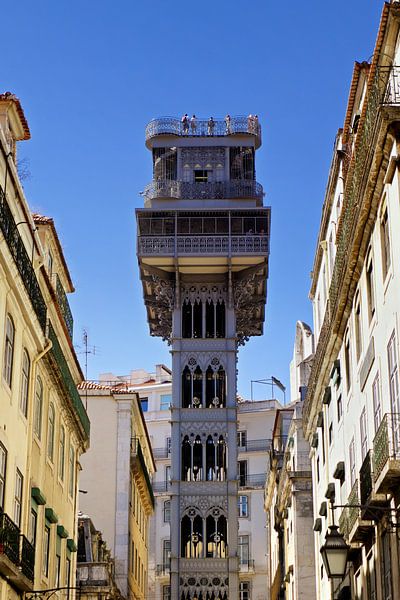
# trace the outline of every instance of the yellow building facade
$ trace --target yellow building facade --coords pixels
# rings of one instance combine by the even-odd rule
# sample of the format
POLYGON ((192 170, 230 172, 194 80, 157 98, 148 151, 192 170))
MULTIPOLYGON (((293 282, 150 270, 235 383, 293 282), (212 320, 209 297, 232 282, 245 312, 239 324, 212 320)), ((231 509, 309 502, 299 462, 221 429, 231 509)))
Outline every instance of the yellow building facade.
POLYGON ((72 318, 66 294, 73 291, 73 286, 52 219, 31 214, 18 176, 16 146, 18 141, 30 139, 29 128, 19 101, 13 94, 0 94, 0 600, 10 600, 25 591, 75 586, 77 488, 80 455, 88 448, 90 423, 75 386, 82 380, 82 375, 72 344, 72 318))

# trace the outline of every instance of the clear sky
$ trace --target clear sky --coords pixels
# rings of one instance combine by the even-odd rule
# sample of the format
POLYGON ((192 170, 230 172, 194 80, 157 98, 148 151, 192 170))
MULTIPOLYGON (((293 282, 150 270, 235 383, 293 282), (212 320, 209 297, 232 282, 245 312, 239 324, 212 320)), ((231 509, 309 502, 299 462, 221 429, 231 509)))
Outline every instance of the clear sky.
MULTIPOLYGON (((134 208, 143 204, 140 192, 151 179, 151 155, 144 145, 144 127, 155 116, 194 113, 200 117, 258 113, 263 129, 263 145, 258 153, 257 178, 266 191, 266 204, 272 206, 272 235, 265 336, 251 339, 239 353, 239 393, 250 397, 250 380, 274 375, 288 385, 296 319, 311 323, 311 309, 308 294, 315 246, 334 138, 343 121, 354 60, 368 60, 372 53, 383 3, 379 0, 294 1, 250 0, 204 0, 198 3, 175 0, 56 0, 21 0, 4 4, 1 10, 3 57, 0 73, 0 91, 13 91, 20 99, 31 129, 32 140, 20 144, 20 156, 29 161, 30 178, 24 185, 30 208, 54 218, 77 291, 70 298, 75 320, 74 344, 81 353, 83 327, 88 329, 90 346, 96 346, 96 354, 89 356, 88 378, 97 379, 100 372, 127 373, 134 368, 152 369, 157 362, 171 363, 168 348, 161 340, 149 337, 135 253, 134 208)), ((258 387, 254 396, 265 397, 267 390, 258 387)))

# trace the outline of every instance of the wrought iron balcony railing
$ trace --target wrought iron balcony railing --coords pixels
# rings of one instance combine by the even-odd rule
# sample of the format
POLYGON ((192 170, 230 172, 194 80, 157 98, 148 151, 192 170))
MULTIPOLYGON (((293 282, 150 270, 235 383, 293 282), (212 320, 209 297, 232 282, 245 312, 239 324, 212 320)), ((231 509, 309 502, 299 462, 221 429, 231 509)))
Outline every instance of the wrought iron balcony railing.
POLYGON ((155 459, 160 459, 167 458, 171 456, 171 449, 169 448, 153 448, 153 455, 155 459))
POLYGON ((0 554, 5 554, 9 559, 13 563, 17 566, 19 566, 20 530, 16 524, 11 519, 6 513, 0 513, 0 554))
POLYGON ((349 532, 351 532, 359 516, 360 509, 356 506, 360 504, 358 486, 359 488, 358 479, 354 483, 350 493, 348 497, 348 504, 350 505, 348 509, 348 528, 349 532))
POLYGON ((164 564, 157 564, 156 567, 156 576, 161 577, 165 576, 169 576, 170 572, 170 563, 166 563, 164 564))
POLYGON ((143 475, 146 482, 146 486, 153 506, 154 507, 155 502, 154 497, 153 488, 151 483, 149 474, 139 439, 134 437, 131 441, 131 456, 138 459, 140 464, 143 475))
POLYGON ((373 441, 373 459, 374 477, 376 481, 389 460, 394 461, 399 461, 398 474, 400 478, 400 414, 396 413, 386 413, 384 416, 373 441))
POLYGON ((349 534, 349 520, 348 513, 349 509, 348 508, 344 508, 341 513, 339 519, 339 529, 345 538, 348 538, 349 534))
POLYGON ((367 503, 373 491, 373 482, 372 459, 372 451, 370 450, 366 455, 361 467, 360 472, 360 502, 363 506, 367 503))
POLYGON ((253 474, 245 476, 238 475, 238 479, 239 487, 254 488, 262 488, 265 486, 266 476, 265 472, 260 474, 253 474))
POLYGON ((32 305, 43 331, 45 331, 47 309, 46 304, 40 289, 39 284, 30 259, 26 250, 13 216, 5 197, 4 190, 0 186, 0 227, 19 272, 32 305))
POLYGON ((185 236, 142 236, 138 237, 138 255, 151 255, 166 256, 203 254, 218 255, 269 254, 269 237, 265 235, 248 235, 236 236, 222 235, 218 236, 210 235, 190 235, 185 236))
POLYGON ((196 119, 196 127, 194 128, 189 124, 186 128, 180 119, 166 116, 157 118, 150 121, 146 127, 145 134, 146 142, 157 135, 172 135, 196 137, 212 136, 222 136, 240 134, 250 134, 256 136, 259 146, 261 143, 261 126, 248 118, 244 116, 231 117, 229 124, 225 119, 214 119, 214 126, 209 127, 209 119, 196 119))
POLYGON ((172 180, 154 181, 146 186, 143 193, 146 200, 150 200, 160 198, 170 198, 190 200, 215 199, 234 199, 239 198, 258 199, 262 199, 264 194, 262 185, 253 180, 234 180, 218 182, 188 182, 172 180))
POLYGON ((267 451, 270 449, 272 441, 271 439, 260 439, 256 440, 246 440, 246 444, 238 446, 238 452, 244 452, 249 453, 247 452, 267 451))
POLYGON ((56 363, 63 383, 66 391, 70 399, 81 424, 87 436, 89 437, 90 431, 90 422, 86 411, 84 407, 75 383, 73 379, 64 355, 51 322, 49 320, 48 329, 48 336, 52 343, 52 348, 50 352, 56 363))
POLYGON ((21 544, 20 549, 21 554, 20 557, 20 567, 22 572, 29 580, 34 581, 35 552, 35 548, 28 540, 24 535, 21 535, 20 538, 21 539, 20 544, 21 544))
POLYGON ((59 274, 55 274, 55 289, 58 303, 64 320, 71 340, 73 336, 73 318, 72 314, 66 294, 63 286, 58 275, 59 274))

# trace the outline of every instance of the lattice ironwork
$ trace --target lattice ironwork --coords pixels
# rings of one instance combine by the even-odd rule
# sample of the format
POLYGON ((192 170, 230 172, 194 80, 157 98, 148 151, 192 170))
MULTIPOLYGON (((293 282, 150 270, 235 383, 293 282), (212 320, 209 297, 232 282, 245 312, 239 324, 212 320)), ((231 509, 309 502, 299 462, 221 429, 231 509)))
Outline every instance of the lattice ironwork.
POLYGON ((55 276, 56 280, 56 294, 58 303, 70 337, 72 340, 73 332, 73 318, 72 314, 66 294, 63 286, 57 273, 55 276))
POLYGON ((18 566, 19 564, 20 529, 18 527, 6 513, 0 513, 0 553, 6 555, 12 563, 18 566))
POLYGON ((34 579, 35 553, 35 548, 28 540, 23 534, 21 537, 21 554, 20 565, 22 573, 30 580, 33 581, 34 579))
POLYGON ((264 194, 262 185, 255 181, 243 179, 217 182, 191 182, 168 180, 156 180, 147 185, 144 190, 144 195, 147 200, 162 198, 189 199, 189 200, 208 199, 230 199, 243 198, 262 199, 264 194))
POLYGON ((70 371, 64 355, 51 322, 49 320, 48 329, 48 336, 52 343, 52 347, 50 351, 58 367, 60 376, 66 392, 70 399, 73 407, 86 434, 89 438, 90 430, 90 422, 87 414, 70 371))
POLYGON ((0 187, 0 228, 3 234, 12 255, 29 297, 33 308, 41 326, 43 331, 45 331, 46 325, 46 321, 47 307, 40 289, 39 284, 29 257, 11 211, 5 197, 4 190, 0 187))
POLYGON ((359 484, 357 479, 354 483, 350 493, 348 497, 348 502, 349 506, 348 511, 348 528, 349 532, 351 532, 359 516, 360 510, 356 505, 360 505, 359 494, 359 484))
POLYGON ((372 460, 372 451, 368 451, 362 464, 360 471, 360 498, 361 504, 366 504, 368 501, 373 491, 373 483, 372 460))
POLYGON ((269 253, 269 236, 265 235, 233 236, 225 235, 218 236, 206 235, 188 235, 186 236, 142 236, 138 237, 138 251, 139 255, 150 255, 165 256, 206 254, 217 255, 226 255, 261 254, 265 255, 269 253))
POLYGON ((400 414, 394 413, 386 413, 383 418, 375 436, 373 443, 373 455, 374 477, 376 482, 378 478, 388 460, 393 460, 400 461, 400 414))

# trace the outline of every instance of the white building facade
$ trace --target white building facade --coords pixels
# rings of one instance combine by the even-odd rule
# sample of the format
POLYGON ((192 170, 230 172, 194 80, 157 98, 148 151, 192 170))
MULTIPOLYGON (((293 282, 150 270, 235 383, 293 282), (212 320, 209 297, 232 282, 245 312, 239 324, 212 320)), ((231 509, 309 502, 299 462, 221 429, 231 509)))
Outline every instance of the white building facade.
POLYGON ((163 337, 171 344, 173 380, 171 418, 171 597, 204 600, 237 600, 239 593, 236 370, 238 346, 251 336, 262 334, 268 267, 270 210, 263 207, 262 187, 255 181, 255 152, 261 142, 260 126, 254 118, 231 118, 228 114, 225 121, 182 121, 170 118, 155 119, 146 127, 146 143, 153 155, 153 181, 145 190, 145 208, 136 210, 138 230, 137 249, 140 271, 151 334, 163 337))

